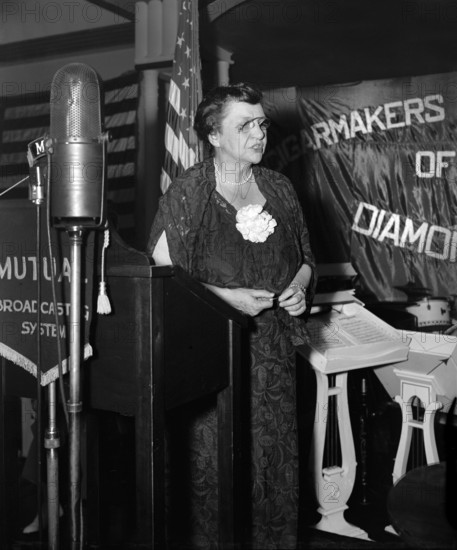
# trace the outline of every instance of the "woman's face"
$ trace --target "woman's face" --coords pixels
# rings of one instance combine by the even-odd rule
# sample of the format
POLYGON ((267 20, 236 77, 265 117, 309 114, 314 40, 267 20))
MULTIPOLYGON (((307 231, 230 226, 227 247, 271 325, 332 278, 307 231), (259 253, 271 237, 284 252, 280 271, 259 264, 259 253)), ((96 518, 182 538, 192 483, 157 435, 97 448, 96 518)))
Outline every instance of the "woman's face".
POLYGON ((220 128, 212 133, 209 137, 210 142, 214 148, 216 160, 220 163, 224 162, 231 165, 238 163, 241 165, 259 163, 264 153, 267 140, 266 129, 262 126, 262 122, 266 119, 262 106, 259 104, 252 105, 248 103, 236 101, 232 101, 226 105, 220 128))

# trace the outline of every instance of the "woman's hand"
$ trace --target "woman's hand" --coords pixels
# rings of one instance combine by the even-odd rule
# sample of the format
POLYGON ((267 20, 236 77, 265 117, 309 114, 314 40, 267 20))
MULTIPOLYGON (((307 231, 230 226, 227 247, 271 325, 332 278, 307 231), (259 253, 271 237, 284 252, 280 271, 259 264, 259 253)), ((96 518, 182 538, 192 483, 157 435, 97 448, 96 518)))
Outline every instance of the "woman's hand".
POLYGON ((231 305, 245 314, 251 316, 255 316, 265 309, 271 308, 273 304, 274 293, 264 290, 259 289, 237 288, 233 289, 217 287, 215 286, 206 284, 205 285, 231 305))
POLYGON ((278 303, 279 307, 283 307, 291 316, 298 316, 304 313, 306 309, 306 296, 304 291, 298 286, 289 286, 282 292, 278 299, 278 303))
POLYGON ((240 288, 236 289, 227 289, 230 293, 229 300, 232 305, 246 314, 254 317, 255 316, 265 309, 271 308, 273 304, 274 293, 263 290, 255 289, 240 288))

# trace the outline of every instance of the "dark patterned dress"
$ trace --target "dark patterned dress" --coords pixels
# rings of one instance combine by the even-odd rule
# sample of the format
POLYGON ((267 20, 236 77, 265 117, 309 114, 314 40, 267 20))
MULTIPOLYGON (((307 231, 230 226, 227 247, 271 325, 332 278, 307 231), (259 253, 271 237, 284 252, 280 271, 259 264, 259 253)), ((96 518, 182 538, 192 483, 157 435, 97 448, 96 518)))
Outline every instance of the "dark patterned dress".
MULTIPOLYGON (((254 243, 244 239, 235 226, 236 210, 217 192, 212 159, 196 165, 176 179, 162 198, 152 229, 148 249, 152 253, 161 234, 165 230, 172 263, 180 266, 198 280, 221 287, 235 288, 239 287, 265 289, 278 295, 287 287, 303 264, 308 264, 314 269, 314 262, 309 243, 307 229, 298 200, 289 180, 280 174, 258 166, 253 167, 256 182, 266 201, 264 208, 278 222, 275 231, 262 243, 254 243)), ((296 380, 294 340, 306 338, 305 321, 289 315, 283 308, 274 307, 251 319, 250 340, 252 480, 252 523, 250 548, 283 550, 297 548, 298 489, 298 454, 296 408, 296 380)), ((194 428, 192 445, 194 468, 192 472, 194 500, 192 508, 195 516, 192 539, 187 547, 217 548, 217 539, 214 518, 217 511, 215 414, 210 412, 203 415, 194 428)))

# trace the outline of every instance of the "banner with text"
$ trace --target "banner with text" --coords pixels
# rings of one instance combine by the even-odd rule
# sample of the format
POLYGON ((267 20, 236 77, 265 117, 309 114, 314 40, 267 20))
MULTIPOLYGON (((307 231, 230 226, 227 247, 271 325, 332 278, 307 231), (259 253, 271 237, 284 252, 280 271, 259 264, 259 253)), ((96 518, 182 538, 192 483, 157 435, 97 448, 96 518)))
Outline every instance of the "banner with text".
POLYGON ((457 73, 403 78, 297 90, 296 103, 300 120, 301 162, 305 172, 299 191, 306 212, 316 257, 319 262, 351 262, 359 275, 359 291, 365 300, 382 301, 405 300, 405 288, 427 288, 430 295, 449 297, 457 293, 457 73))
MULTIPOLYGON (((0 200, 0 355, 36 376, 39 367, 41 384, 45 385, 59 378, 58 359, 58 334, 61 342, 63 374, 68 371, 69 346, 73 331, 70 325, 71 295, 71 278, 72 274, 70 237, 66 231, 51 228, 51 239, 52 261, 49 252, 46 225, 46 212, 44 206, 40 214, 40 230, 38 230, 38 214, 35 205, 25 200, 0 200), (51 268, 55 276, 56 294, 54 301, 51 268)), ((88 358, 92 352, 88 339, 92 310, 94 243, 93 231, 83 237, 81 269, 81 335, 84 340, 81 344, 82 358, 88 358)))

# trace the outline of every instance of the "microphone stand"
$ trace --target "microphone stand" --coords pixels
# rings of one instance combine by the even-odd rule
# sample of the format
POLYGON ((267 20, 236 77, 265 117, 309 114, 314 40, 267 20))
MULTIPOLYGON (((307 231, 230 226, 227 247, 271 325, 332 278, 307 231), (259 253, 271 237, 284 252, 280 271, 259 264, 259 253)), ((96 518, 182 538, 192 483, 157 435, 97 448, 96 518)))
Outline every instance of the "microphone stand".
POLYGON ((81 266, 82 256, 83 232, 82 228, 76 226, 67 229, 71 245, 71 285, 70 334, 69 391, 68 409, 69 419, 70 491, 69 495, 70 505, 70 532, 71 550, 78 550, 80 544, 81 520, 81 416, 82 409, 81 390, 81 294, 82 270, 81 266))
POLYGON ((59 550, 59 510, 60 506, 59 493, 59 474, 58 449, 60 446, 60 439, 56 421, 56 389, 55 382, 51 382, 48 387, 48 406, 49 422, 48 427, 45 433, 45 447, 47 450, 47 492, 48 514, 48 546, 49 550, 59 550))
POLYGON ((101 227, 104 216, 105 151, 104 144, 109 138, 109 134, 100 133, 102 116, 100 101, 89 100, 83 92, 88 90, 99 92, 97 75, 91 67, 80 63, 70 63, 55 74, 51 87, 57 93, 51 109, 50 137, 46 140, 45 148, 51 157, 54 153, 58 161, 53 184, 53 202, 52 215, 60 227, 64 227, 69 236, 71 253, 69 372, 69 398, 67 404, 69 435, 69 530, 71 550, 79 550, 83 545, 82 535, 81 476, 81 419, 82 415, 81 384, 82 343, 81 325, 83 317, 81 303, 82 273, 82 254, 84 229, 101 227), (99 169, 102 177, 92 181, 99 169), (87 195, 81 191, 85 188, 87 195), (89 168, 90 175, 85 171, 89 168))

